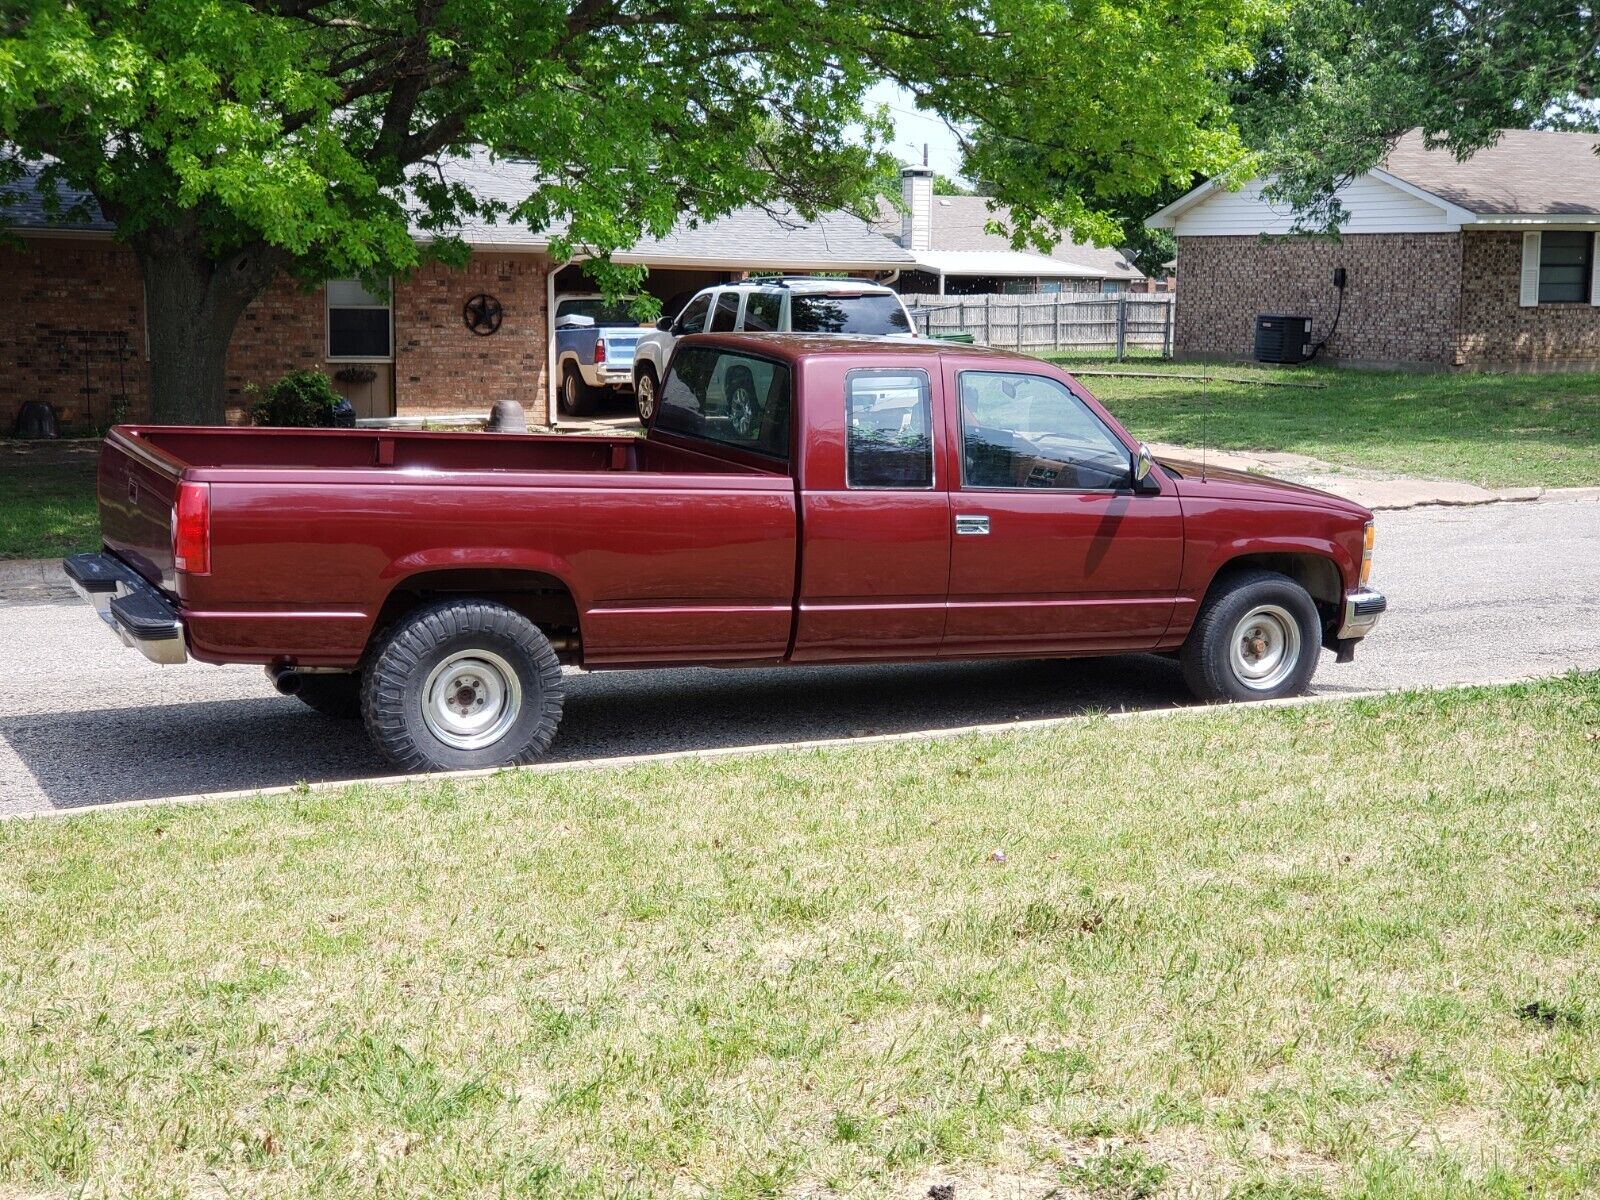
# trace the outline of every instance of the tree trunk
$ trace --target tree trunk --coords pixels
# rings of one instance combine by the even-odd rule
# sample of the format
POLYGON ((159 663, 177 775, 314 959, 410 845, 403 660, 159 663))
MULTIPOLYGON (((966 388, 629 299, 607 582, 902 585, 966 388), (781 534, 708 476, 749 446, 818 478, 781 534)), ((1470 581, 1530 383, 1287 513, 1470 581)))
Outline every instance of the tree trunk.
POLYGON ((197 230, 189 226, 145 231, 132 240, 145 282, 150 359, 150 379, 153 419, 162 424, 224 424, 226 420, 226 356, 233 333, 244 310, 269 284, 282 262, 280 253, 263 243, 214 259, 197 230))

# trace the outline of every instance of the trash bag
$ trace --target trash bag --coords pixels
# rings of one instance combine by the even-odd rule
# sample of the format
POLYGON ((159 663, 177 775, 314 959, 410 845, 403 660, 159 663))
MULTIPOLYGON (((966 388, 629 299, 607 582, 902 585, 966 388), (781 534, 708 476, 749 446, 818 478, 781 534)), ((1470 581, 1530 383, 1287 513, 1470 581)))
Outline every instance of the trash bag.
POLYGON ((19 408, 14 427, 14 435, 19 438, 35 440, 60 438, 61 434, 58 414, 52 405, 44 401, 27 401, 19 408))
POLYGON ((348 398, 341 398, 332 410, 332 426, 336 428, 348 428, 352 429, 356 427, 356 411, 348 398))

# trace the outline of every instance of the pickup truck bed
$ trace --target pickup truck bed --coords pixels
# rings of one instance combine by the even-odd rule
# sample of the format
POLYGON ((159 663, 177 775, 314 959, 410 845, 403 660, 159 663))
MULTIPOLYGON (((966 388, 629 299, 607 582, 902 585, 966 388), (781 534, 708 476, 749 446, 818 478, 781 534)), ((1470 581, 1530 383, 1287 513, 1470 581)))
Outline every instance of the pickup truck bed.
POLYGON ((568 584, 577 612, 561 614, 574 629, 582 621, 584 662, 595 666, 688 658, 708 662, 778 659, 788 643, 797 540, 794 480, 786 473, 641 438, 233 428, 120 427, 107 436, 97 483, 105 546, 183 608, 190 656, 202 661, 352 667, 360 660, 384 603, 402 579, 415 588, 462 566, 512 573, 549 573, 568 584), (175 572, 171 531, 178 481, 210 485, 210 573, 175 572))
POLYGON ((67 560, 67 574, 124 641, 157 662, 262 663, 282 690, 326 713, 361 716, 381 750, 402 767, 498 765, 542 754, 560 718, 560 662, 601 668, 1179 652, 1189 685, 1204 699, 1269 698, 1305 690, 1324 645, 1346 661, 1386 605, 1366 584, 1372 545, 1371 513, 1337 497, 1255 477, 1154 461, 1071 376, 1031 358, 919 341, 802 335, 687 336, 677 344, 645 438, 119 426, 106 439, 98 472, 104 551, 67 560))

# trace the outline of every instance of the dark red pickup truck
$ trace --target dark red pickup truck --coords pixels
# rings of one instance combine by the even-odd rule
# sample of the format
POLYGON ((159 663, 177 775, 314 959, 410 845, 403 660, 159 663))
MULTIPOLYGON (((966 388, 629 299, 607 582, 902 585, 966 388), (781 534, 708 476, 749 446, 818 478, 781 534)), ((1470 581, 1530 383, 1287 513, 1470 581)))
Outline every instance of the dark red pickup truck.
POLYGON ((562 662, 595 669, 1175 652, 1193 691, 1206 700, 1280 697, 1305 690, 1325 646, 1346 660, 1386 606, 1366 585, 1372 546, 1371 514, 1353 503, 1300 487, 1178 463, 1155 462, 1070 375, 1031 358, 927 342, 761 334, 693 336, 679 343, 647 438, 119 426, 105 441, 98 482, 105 552, 68 558, 65 571, 121 638, 156 662, 264 663, 279 688, 327 714, 361 716, 381 752, 403 768, 460 768, 532 761, 548 748, 562 714, 562 662))

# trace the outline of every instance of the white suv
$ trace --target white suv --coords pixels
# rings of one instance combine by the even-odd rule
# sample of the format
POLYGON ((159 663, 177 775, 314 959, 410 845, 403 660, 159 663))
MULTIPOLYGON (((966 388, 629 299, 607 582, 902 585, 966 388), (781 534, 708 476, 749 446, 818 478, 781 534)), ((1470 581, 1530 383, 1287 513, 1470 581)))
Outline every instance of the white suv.
POLYGON ((742 282, 706 288, 698 292, 673 316, 665 316, 636 344, 633 368, 635 395, 641 420, 649 423, 671 353, 678 337, 699 332, 804 332, 851 334, 859 336, 916 337, 915 326, 899 295, 889 287, 869 281, 808 277, 758 277, 742 282))

